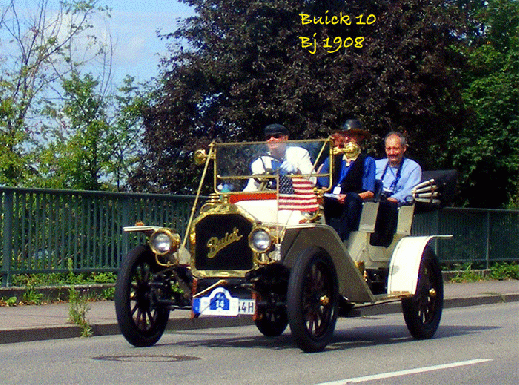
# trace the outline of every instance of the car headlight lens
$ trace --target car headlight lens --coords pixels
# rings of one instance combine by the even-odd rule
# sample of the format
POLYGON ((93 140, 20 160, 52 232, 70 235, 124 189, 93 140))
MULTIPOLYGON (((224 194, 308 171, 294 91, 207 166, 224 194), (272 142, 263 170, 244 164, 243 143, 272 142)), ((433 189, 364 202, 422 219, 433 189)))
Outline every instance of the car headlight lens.
POLYGON ((266 252, 272 246, 272 241, 270 236, 268 232, 262 228, 258 228, 260 229, 253 230, 250 235, 249 240, 249 244, 252 249, 257 252, 266 252))
POLYGON ((180 236, 177 234, 172 232, 168 229, 159 229, 154 232, 151 236, 149 242, 150 247, 155 254, 161 255, 165 255, 177 251, 179 247, 180 243, 180 236))

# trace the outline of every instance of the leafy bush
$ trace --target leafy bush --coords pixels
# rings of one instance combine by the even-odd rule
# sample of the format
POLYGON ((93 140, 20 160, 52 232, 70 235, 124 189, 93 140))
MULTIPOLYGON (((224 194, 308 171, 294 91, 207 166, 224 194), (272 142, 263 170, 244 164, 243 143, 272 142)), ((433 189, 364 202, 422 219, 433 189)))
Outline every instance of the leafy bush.
POLYGON ((490 276, 492 279, 501 280, 512 279, 519 280, 519 264, 514 262, 509 263, 498 263, 494 264, 491 268, 490 276))
POLYGON ((484 280, 485 278, 484 274, 482 270, 474 270, 471 263, 463 265, 463 269, 460 269, 456 276, 451 279, 451 282, 455 282, 459 283, 464 282, 474 282, 484 280))
POLYGON ((451 282, 473 282, 485 280, 519 280, 519 264, 516 262, 500 262, 498 263, 494 263, 489 270, 481 268, 481 266, 475 266, 470 263, 466 263, 456 266, 458 272, 451 280, 451 282))
POLYGON ((12 277, 12 286, 19 287, 24 287, 29 286, 33 287, 42 286, 54 286, 76 284, 74 285, 93 284, 116 283, 116 274, 111 272, 74 273, 69 272, 69 273, 47 273, 30 274, 16 275, 12 277))

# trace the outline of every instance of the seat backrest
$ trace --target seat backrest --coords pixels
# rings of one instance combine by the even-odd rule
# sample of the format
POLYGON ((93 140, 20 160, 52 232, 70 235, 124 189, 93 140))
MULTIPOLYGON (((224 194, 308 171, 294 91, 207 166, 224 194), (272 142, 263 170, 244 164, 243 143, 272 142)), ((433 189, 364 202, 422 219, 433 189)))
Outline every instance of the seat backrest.
POLYGON ((396 233, 404 235, 410 235, 412 226, 415 207, 414 205, 404 205, 399 207, 398 212, 398 221, 397 226, 396 233))
POLYGON ((371 202, 367 201, 363 203, 360 221, 359 222, 359 226, 358 231, 361 231, 370 233, 375 231, 375 225, 379 206, 379 202, 371 202))

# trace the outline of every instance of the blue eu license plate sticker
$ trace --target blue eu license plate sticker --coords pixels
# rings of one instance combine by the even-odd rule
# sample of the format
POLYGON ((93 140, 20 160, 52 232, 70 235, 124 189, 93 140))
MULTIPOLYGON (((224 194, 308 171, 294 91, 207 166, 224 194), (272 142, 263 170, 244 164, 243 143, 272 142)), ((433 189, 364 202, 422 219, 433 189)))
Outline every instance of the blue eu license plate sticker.
POLYGON ((218 287, 207 296, 194 298, 192 308, 194 313, 200 315, 223 316, 236 316, 240 314, 253 315, 255 311, 255 301, 252 299, 243 299, 232 297, 228 290, 222 287, 218 287))

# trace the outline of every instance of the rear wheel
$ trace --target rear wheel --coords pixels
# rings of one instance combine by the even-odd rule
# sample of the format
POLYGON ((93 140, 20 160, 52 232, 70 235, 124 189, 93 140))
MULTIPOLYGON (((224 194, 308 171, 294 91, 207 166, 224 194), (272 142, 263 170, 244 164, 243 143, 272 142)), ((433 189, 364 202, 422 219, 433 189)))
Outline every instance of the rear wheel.
POLYGON ((123 261, 117 279, 115 293, 115 307, 118 322, 121 332, 128 342, 135 346, 141 347, 152 346, 160 339, 167 325, 169 317, 169 309, 158 305, 156 292, 151 287, 161 283, 154 280, 157 267, 154 257, 150 249, 144 246, 139 246, 131 251, 123 261))
POLYGON ((436 256, 428 246, 422 255, 416 292, 412 298, 403 299, 401 303, 404 317, 408 329, 413 337, 417 339, 428 339, 433 337, 440 323, 443 306, 444 293, 443 282, 440 265, 436 256))
POLYGON ((310 248, 305 251, 296 262, 290 274, 287 298, 287 313, 292 334, 299 347, 306 352, 315 352, 322 351, 331 340, 334 331, 337 318, 338 298, 338 283, 335 268, 330 258, 323 250, 316 248, 310 248))

